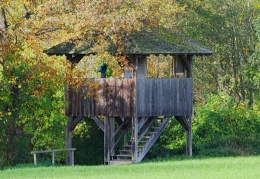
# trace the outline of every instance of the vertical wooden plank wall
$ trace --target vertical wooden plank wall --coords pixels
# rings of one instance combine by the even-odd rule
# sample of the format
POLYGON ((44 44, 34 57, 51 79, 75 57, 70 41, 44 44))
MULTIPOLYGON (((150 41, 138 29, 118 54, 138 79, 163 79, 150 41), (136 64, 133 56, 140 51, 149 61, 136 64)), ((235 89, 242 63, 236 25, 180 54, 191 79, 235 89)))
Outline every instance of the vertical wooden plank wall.
MULTIPOLYGON (((136 91, 136 104, 137 116, 192 116, 192 110, 193 82, 191 78, 162 78, 160 79, 136 79, 138 84, 136 91)), ((66 99, 69 100, 70 104, 65 113, 70 116, 123 116, 131 117, 135 112, 135 83, 133 79, 97 79, 99 80, 94 80, 102 86, 102 89, 98 91, 97 96, 86 97, 85 90, 81 89, 77 91, 70 89, 67 93, 66 99)))
POLYGON ((112 117, 119 116, 129 117, 133 115, 135 111, 134 107, 135 97, 135 79, 93 79, 92 82, 98 83, 101 87, 101 89, 97 91, 94 96, 87 96, 88 88, 87 86, 83 86, 83 87, 77 90, 69 89, 66 92, 66 99, 69 104, 66 110, 66 115, 69 116, 108 116, 112 117))
POLYGON ((193 96, 192 87, 193 83, 191 78, 162 78, 160 79, 137 79, 138 86, 136 92, 137 116, 188 116, 192 115, 192 94, 193 96))

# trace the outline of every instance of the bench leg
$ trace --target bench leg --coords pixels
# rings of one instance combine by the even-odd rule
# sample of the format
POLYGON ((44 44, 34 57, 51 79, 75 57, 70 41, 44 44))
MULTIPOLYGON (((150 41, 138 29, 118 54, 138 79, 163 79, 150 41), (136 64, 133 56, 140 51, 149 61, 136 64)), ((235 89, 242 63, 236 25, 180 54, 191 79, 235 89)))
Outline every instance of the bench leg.
POLYGON ((52 152, 52 165, 56 164, 55 163, 55 154, 56 153, 52 152))
POLYGON ((71 166, 74 166, 74 151, 72 149, 71 154, 71 166))
POLYGON ((34 164, 37 165, 37 155, 38 154, 34 153, 34 164))

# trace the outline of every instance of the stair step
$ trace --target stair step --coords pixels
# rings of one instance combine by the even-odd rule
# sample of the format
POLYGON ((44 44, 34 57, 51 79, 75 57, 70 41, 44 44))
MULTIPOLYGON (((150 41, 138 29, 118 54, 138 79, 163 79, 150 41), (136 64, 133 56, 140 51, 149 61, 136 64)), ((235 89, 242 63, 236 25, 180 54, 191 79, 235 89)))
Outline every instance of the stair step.
POLYGON ((117 160, 121 160, 130 159, 132 158, 132 155, 128 155, 124 154, 126 155, 121 154, 119 155, 115 155, 117 156, 117 160))
POLYGON ((122 155, 129 155, 133 152, 130 150, 119 150, 121 156, 122 155))
POLYGON ((118 159, 116 160, 114 160, 110 161, 110 165, 123 165, 132 164, 133 163, 132 160, 124 160, 120 159, 122 160, 118 159))
POLYGON ((130 145, 123 145, 123 150, 131 150, 132 148, 132 146, 130 145))
POLYGON ((153 128, 156 132, 160 127, 152 127, 152 130, 153 128))
POLYGON ((158 133, 156 132, 148 132, 149 134, 153 134, 151 135, 158 133))

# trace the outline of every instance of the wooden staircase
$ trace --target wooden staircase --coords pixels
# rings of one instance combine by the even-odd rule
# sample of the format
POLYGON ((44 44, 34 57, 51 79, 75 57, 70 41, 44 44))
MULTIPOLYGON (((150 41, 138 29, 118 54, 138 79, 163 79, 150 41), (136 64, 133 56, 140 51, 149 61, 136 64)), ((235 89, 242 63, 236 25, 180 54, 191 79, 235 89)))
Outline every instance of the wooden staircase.
MULTIPOLYGON (((138 139, 142 141, 139 143, 144 145, 139 145, 137 160, 136 162, 140 162, 144 157, 156 141, 159 137, 165 128, 169 121, 170 121, 171 117, 165 117, 159 120, 161 121, 156 125, 152 127, 151 128, 151 132, 149 129, 149 131, 142 139, 138 139)), ((158 122, 159 121, 155 121, 154 123, 158 122)))
POLYGON ((138 135, 138 152, 136 161, 132 161, 132 143, 131 139, 127 144, 123 145, 121 150, 119 150, 120 154, 116 155, 116 159, 112 161, 111 162, 112 165, 125 164, 127 164, 135 162, 140 162, 144 157, 159 137, 162 132, 168 123, 170 121, 171 117, 157 118, 152 117, 148 117, 146 118, 141 118, 139 122, 138 135))

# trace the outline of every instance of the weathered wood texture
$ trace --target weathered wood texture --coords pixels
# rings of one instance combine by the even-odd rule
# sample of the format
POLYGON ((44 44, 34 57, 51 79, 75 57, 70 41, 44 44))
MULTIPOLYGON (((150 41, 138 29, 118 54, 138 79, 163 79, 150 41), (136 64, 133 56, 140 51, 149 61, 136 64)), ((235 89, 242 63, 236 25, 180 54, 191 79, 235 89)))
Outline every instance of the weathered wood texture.
POLYGON ((78 90, 67 89, 66 96, 66 100, 70 103, 66 110, 66 115, 69 116, 111 116, 109 117, 116 116, 131 116, 134 114, 135 92, 135 79, 92 79, 92 82, 96 82, 100 84, 101 89, 96 92, 96 95, 92 96, 87 96, 88 89, 86 85, 78 90))
POLYGON ((137 111, 137 116, 185 116, 192 115, 192 93, 193 83, 192 79, 188 78, 163 78, 161 79, 137 79, 136 99, 137 111))
POLYGON ((188 78, 164 78, 162 79, 136 79, 137 86, 134 79, 96 79, 92 82, 98 82, 101 86, 101 88, 95 96, 86 97, 87 87, 83 87, 77 91, 71 89, 66 91, 66 99, 70 103, 66 111, 67 116, 121 116, 130 117, 135 115, 139 117, 144 116, 192 116, 192 79, 188 78))

